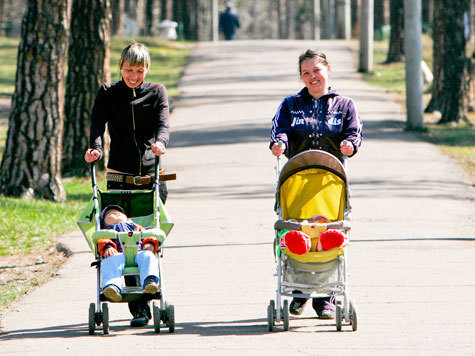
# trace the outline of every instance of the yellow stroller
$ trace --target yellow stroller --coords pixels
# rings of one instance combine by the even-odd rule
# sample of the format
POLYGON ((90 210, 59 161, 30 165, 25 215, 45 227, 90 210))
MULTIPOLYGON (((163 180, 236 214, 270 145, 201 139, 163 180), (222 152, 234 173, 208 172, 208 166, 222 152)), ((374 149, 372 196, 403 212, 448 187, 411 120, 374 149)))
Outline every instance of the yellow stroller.
POLYGON ((351 325, 353 331, 357 331, 357 315, 356 306, 349 298, 347 279, 347 245, 350 229, 350 214, 349 193, 345 167, 337 158, 326 152, 318 150, 308 150, 293 157, 280 169, 280 159, 277 166, 278 179, 276 194, 276 211, 279 217, 274 226, 275 231, 274 250, 277 257, 277 281, 276 300, 271 300, 267 309, 268 330, 272 331, 276 323, 283 322, 284 331, 289 330, 289 308, 288 299, 282 301, 283 297, 311 298, 316 297, 335 297, 335 315, 337 331, 341 331, 343 324, 351 325), (310 236, 313 242, 317 242, 320 235, 329 229, 337 229, 345 234, 345 245, 325 251, 304 253, 300 255, 293 253, 286 247, 281 248, 280 239, 285 230, 298 230, 310 236), (307 220, 316 215, 323 215, 330 220, 326 223, 312 223, 307 220), (297 289, 301 294, 294 293, 297 289))
POLYGON ((159 334, 162 321, 172 334, 175 329, 174 305, 165 302, 162 265, 163 251, 163 244, 174 224, 159 196, 159 181, 172 180, 176 179, 176 174, 158 174, 159 167, 157 159, 155 170, 155 182, 152 190, 119 190, 101 191, 97 184, 94 164, 91 165, 91 173, 93 192, 93 196, 79 217, 78 224, 90 247, 96 259, 91 265, 97 267, 97 303, 90 303, 89 310, 89 322, 88 327, 90 335, 94 334, 96 327, 102 324, 104 334, 109 334, 109 303, 101 291, 101 262, 103 258, 98 251, 98 242, 102 239, 119 240, 125 257, 125 267, 123 273, 125 286, 121 293, 122 297, 121 302, 131 302, 140 299, 145 292, 140 284, 140 272, 134 260, 141 240, 151 237, 158 239, 160 245, 157 251, 157 259, 159 276, 158 290, 152 297, 152 315, 155 332, 159 334), (102 209, 109 205, 120 205, 124 210, 125 214, 131 218, 133 222, 145 227, 145 231, 136 231, 118 232, 114 230, 100 230, 100 216, 102 209))

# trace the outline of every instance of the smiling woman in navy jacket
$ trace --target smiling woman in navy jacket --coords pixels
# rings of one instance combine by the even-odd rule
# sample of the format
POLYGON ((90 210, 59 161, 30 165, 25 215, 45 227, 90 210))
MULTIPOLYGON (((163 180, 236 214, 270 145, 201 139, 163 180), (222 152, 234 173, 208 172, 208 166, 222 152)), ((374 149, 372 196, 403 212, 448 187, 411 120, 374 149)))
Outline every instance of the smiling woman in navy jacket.
MULTIPOLYGON (((324 53, 317 50, 309 49, 299 57, 299 69, 300 77, 305 86, 298 94, 288 96, 282 101, 272 122, 270 148, 274 157, 284 154, 289 158, 308 149, 319 149, 330 153, 342 160, 344 155, 351 157, 358 151, 362 141, 362 124, 354 103, 350 98, 341 96, 327 85, 331 68, 324 53), (279 145, 279 141, 284 143, 279 145)), ((319 317, 323 319, 334 318, 334 304, 332 298, 313 298, 312 304, 319 317)), ((289 308, 290 313, 297 315, 302 313, 306 302, 306 298, 293 298, 289 308)))
POLYGON ((310 149, 319 149, 329 152, 342 160, 343 155, 353 156, 361 145, 362 137, 362 124, 354 103, 350 98, 342 96, 328 86, 328 81, 331 67, 327 60, 326 55, 320 51, 309 49, 299 57, 299 69, 300 77, 305 86, 298 94, 288 96, 282 101, 272 122, 272 127, 270 147, 275 156, 285 155, 289 158, 303 151, 310 149), (282 141, 285 145, 278 145, 277 141, 282 141))

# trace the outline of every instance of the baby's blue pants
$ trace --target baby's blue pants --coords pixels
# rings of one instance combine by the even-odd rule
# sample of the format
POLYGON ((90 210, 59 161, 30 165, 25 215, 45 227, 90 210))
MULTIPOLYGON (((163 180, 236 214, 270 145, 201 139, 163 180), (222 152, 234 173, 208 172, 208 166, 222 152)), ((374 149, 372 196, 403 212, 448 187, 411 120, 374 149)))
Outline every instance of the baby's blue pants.
MULTIPOLYGON (((116 285, 121 290, 124 288, 124 282, 122 275, 125 265, 125 257, 123 253, 119 253, 102 260, 101 264, 102 286, 105 287, 111 284, 116 285)), ((135 260, 140 272, 140 280, 142 287, 145 279, 150 276, 156 277, 157 282, 158 280, 159 271, 158 268, 158 258, 154 253, 148 250, 142 250, 137 252, 135 260)))

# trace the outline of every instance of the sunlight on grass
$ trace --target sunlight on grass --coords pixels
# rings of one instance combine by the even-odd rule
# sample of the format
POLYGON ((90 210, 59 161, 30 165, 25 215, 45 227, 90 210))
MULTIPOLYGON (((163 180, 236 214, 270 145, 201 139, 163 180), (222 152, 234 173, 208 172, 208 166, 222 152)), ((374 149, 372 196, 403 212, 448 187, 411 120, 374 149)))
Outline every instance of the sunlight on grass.
POLYGON ((0 241, 0 255, 6 255, 20 252, 26 254, 36 250, 41 250, 49 248, 53 243, 54 237, 67 231, 77 229, 76 222, 80 212, 92 195, 92 190, 90 180, 85 178, 75 178, 63 183, 68 196, 68 201, 65 203, 56 203, 45 200, 29 200, 0 196, 0 241))

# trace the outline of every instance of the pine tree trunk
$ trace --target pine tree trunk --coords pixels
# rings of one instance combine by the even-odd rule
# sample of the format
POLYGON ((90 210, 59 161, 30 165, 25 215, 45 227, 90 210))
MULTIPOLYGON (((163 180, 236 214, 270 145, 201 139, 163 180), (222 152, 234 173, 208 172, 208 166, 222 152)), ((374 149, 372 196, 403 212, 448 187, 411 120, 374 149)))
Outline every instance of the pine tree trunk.
POLYGON ((155 0, 146 0, 145 7, 145 12, 144 16, 145 20, 144 27, 144 35, 147 36, 151 36, 155 35, 155 30, 156 24, 154 19, 153 12, 154 4, 155 0))
POLYGON ((391 27, 389 48, 386 63, 400 62, 404 60, 404 0, 390 0, 390 23, 391 27))
POLYGON ((385 16, 385 1, 383 0, 374 0, 374 24, 373 22, 375 38, 380 40, 383 39, 383 26, 386 25, 385 16))
POLYGON ((442 115, 439 123, 456 122, 467 119, 468 107, 469 60, 466 56, 466 40, 464 34, 464 13, 470 10, 470 0, 442 0, 442 8, 437 7, 436 13, 442 12, 444 15, 439 23, 442 31, 442 42, 440 48, 441 62, 440 77, 434 77, 434 81, 440 81, 439 85, 432 87, 441 91, 436 94, 439 101, 439 108, 442 115))
MULTIPOLYGON (((441 99, 439 96, 443 91, 442 87, 444 80, 444 75, 442 57, 444 42, 444 32, 443 25, 445 14, 441 11, 434 11, 432 41, 433 39, 433 57, 432 70, 434 78, 431 89, 432 94, 429 102, 424 112, 431 113, 435 111, 439 111, 441 104, 441 99)), ((440 9, 444 7, 443 0, 435 0, 433 8, 440 9)))
POLYGON ((111 34, 115 36, 122 36, 123 26, 124 3, 124 0, 111 0, 111 9, 112 15, 111 30, 111 34))
POLYGON ((88 166, 84 160, 85 151, 89 144, 89 125, 92 105, 99 86, 104 82, 110 81, 109 59, 110 28, 111 10, 109 0, 74 0, 72 9, 71 30, 71 38, 69 50, 68 66, 69 70, 66 83, 65 116, 64 125, 62 171, 64 176, 84 175, 88 174, 88 166))
POLYGON ((21 38, 18 54, 15 90, 12 100, 12 108, 9 118, 9 126, 5 148, 0 169, 0 191, 7 196, 20 196, 28 198, 43 198, 55 201, 64 201, 66 197, 60 178, 61 148, 64 96, 64 66, 67 52, 69 21, 67 0, 29 0, 22 23, 21 38))

